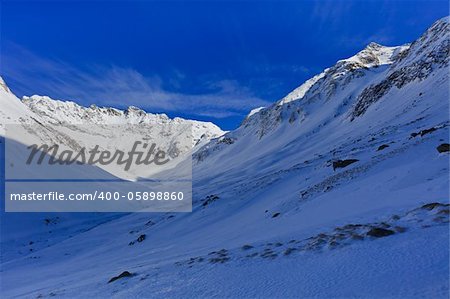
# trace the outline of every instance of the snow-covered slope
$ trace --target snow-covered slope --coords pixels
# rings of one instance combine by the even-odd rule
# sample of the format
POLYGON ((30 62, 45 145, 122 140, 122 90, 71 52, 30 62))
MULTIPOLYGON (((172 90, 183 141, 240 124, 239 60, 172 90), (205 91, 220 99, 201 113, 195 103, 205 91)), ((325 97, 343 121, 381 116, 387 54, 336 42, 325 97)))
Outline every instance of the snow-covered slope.
MULTIPOLYGON (((62 218, 36 233, 24 234, 15 240, 4 243, 10 255, 2 261, 2 290, 7 297, 25 296, 98 297, 359 297, 449 297, 449 154, 449 20, 445 18, 438 21, 410 46, 388 47, 372 44, 351 58, 340 61, 271 106, 253 111, 237 129, 209 142, 194 153, 194 205, 192 214, 132 214, 108 220, 86 231, 49 233, 69 222, 62 218)), ((5 223, 6 230, 14 224, 5 223)))
POLYGON ((16 124, 31 118, 33 117, 33 113, 24 105, 21 102, 10 90, 2 78, 0 77, 0 131, 4 137, 4 125, 9 123, 13 124, 16 123, 16 124))

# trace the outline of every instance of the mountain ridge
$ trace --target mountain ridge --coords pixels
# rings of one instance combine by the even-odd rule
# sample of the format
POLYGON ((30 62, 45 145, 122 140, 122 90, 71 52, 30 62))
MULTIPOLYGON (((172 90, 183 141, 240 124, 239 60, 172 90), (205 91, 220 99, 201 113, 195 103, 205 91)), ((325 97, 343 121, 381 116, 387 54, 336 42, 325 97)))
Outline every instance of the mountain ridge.
POLYGON ((178 117, 170 118, 165 114, 158 114, 148 113, 138 107, 130 106, 124 110, 117 109, 112 107, 100 107, 93 105, 86 107, 80 105, 72 101, 67 101, 55 100, 47 96, 42 96, 34 95, 30 97, 24 96, 21 101, 12 92, 0 76, 0 82, 3 89, 1 90, 9 95, 6 97, 0 97, 1 104, 5 107, 12 106, 9 109, 19 110, 22 113, 7 115, 9 111, 0 112, 1 124, 12 123, 19 123, 27 117, 37 119, 41 122, 47 122, 53 124, 108 124, 112 125, 129 124, 147 124, 176 125, 188 124, 192 126, 194 146, 203 143, 213 138, 217 138, 225 133, 216 125, 210 122, 206 122, 180 118, 178 117))

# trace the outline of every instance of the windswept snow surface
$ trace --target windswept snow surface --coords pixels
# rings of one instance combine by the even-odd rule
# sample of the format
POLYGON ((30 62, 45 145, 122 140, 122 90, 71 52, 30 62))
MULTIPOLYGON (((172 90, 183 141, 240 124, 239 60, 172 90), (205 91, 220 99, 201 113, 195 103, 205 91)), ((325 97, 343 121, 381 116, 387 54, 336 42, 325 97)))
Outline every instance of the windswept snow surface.
MULTIPOLYGON (((58 219, 44 220, 46 216, 15 215, 15 219, 2 217, 2 268, 1 290, 4 297, 65 297, 69 298, 152 297, 160 298, 175 297, 394 297, 403 298, 418 297, 449 298, 449 153, 436 150, 438 146, 449 142, 449 21, 445 18, 438 21, 417 40, 408 46, 388 48, 373 44, 352 58, 338 62, 290 96, 250 115, 238 129, 211 141, 196 151, 193 158, 194 192, 193 213, 181 213, 100 215, 83 220, 83 215, 63 215, 58 219), (110 278, 124 276, 108 284, 110 278)), ((31 108, 10 107, 14 110, 23 109, 25 115, 31 108)))

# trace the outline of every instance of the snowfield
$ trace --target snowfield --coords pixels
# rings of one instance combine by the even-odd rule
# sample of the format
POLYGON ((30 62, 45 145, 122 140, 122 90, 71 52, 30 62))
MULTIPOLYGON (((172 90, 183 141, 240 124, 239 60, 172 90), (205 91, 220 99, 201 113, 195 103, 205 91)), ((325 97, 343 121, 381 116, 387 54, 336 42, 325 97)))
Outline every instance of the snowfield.
MULTIPOLYGON (((253 110, 236 130, 224 133, 214 125, 194 122, 193 187, 193 209, 191 213, 5 213, 2 204, 1 273, 1 293, 3 298, 171 298, 224 297, 247 298, 329 297, 449 298, 449 82, 450 26, 448 18, 440 19, 413 43, 397 47, 386 47, 372 43, 355 56, 337 62, 271 106, 253 110)), ((110 108, 83 108, 74 103, 60 102, 44 97, 33 97, 19 100, 0 82, 1 123, 29 124, 38 120, 45 124, 56 120, 62 123, 116 121, 175 121, 160 115, 148 115, 135 109, 127 113, 110 108)))

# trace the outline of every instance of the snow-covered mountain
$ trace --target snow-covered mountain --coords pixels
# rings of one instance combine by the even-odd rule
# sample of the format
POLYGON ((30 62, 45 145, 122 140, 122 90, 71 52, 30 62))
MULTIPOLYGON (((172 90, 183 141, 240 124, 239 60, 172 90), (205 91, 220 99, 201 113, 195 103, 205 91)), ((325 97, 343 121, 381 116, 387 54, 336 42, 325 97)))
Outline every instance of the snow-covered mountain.
MULTIPOLYGON (((419 39, 406 46, 386 47, 373 43, 351 58, 341 60, 270 106, 252 111, 239 128, 209 142, 195 152, 193 158, 194 200, 192 213, 175 213, 115 215, 104 214, 84 219, 66 215, 41 216, 28 219, 24 214, 2 217, 4 257, 2 261, 2 290, 7 297, 59 296, 64 297, 213 297, 367 297, 449 297, 449 83, 450 25, 447 17, 432 25, 419 39), (22 227, 15 227, 18 218, 33 230, 28 232, 22 227)), ((86 112, 90 119, 97 108, 84 108, 69 117, 66 113, 75 109, 39 108, 29 104, 13 108, 2 106, 23 113, 33 113, 42 118, 65 117, 82 121, 86 112)), ((125 112, 116 117, 127 117, 125 112)))
POLYGON ((58 101, 45 96, 39 96, 35 95, 30 97, 24 97, 22 101, 29 109, 38 115, 47 122, 60 125, 63 124, 101 124, 105 125, 136 124, 162 124, 173 125, 188 124, 192 126, 192 132, 194 145, 223 135, 225 133, 219 127, 210 122, 205 122, 185 119, 177 117, 171 119, 165 114, 157 114, 147 113, 139 108, 131 106, 125 110, 121 110, 109 107, 98 107, 94 104, 89 107, 84 107, 70 101, 58 101))
MULTIPOLYGON (((158 146, 180 155, 189 154, 213 138, 216 138, 226 133, 213 123, 182 119, 177 117, 172 119, 164 114, 154 114, 148 113, 136 107, 130 107, 125 110, 94 106, 84 107, 70 101, 64 101, 54 100, 46 96, 39 96, 25 97, 21 100, 17 99, 2 79, 0 89, 0 104, 3 108, 0 112, 0 133, 3 129, 4 124, 16 124, 24 128, 23 135, 18 136, 20 130, 14 130, 10 138, 27 146, 36 143, 59 144, 61 148, 76 150, 83 147, 89 150, 98 144, 101 150, 108 149, 112 150, 120 149, 119 144, 112 142, 119 140, 127 146, 125 138, 131 141, 136 140, 145 140, 150 143, 154 142, 158 146)), ((134 172, 126 171, 116 165, 103 165, 102 168, 108 172, 118 177, 128 179, 134 179, 151 175, 146 169, 141 169, 134 172)))

